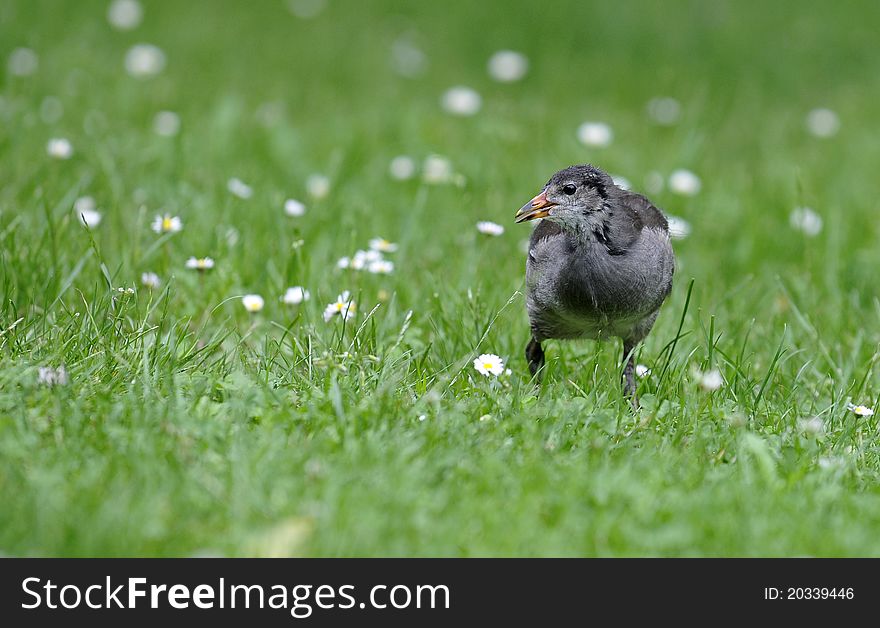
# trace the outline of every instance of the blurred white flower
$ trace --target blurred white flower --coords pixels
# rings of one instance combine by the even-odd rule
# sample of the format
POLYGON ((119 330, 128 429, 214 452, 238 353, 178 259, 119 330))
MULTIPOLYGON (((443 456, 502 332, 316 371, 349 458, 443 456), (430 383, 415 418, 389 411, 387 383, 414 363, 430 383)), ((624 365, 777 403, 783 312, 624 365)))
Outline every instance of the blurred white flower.
POLYGON ((407 78, 414 78, 423 74, 427 67, 427 57, 424 52, 413 43, 405 38, 401 38, 392 43, 391 54, 392 67, 399 74, 407 78))
POLYGON ((816 137, 827 138, 834 136, 839 131, 840 125, 840 121, 838 115, 832 110, 825 108, 818 108, 809 112, 806 119, 806 125, 809 132, 816 137))
POLYGON ((181 123, 179 115, 171 111, 160 111, 154 116, 153 125, 153 129, 156 134, 165 137, 172 137, 178 134, 180 129, 181 123))
POLYGON ((42 121, 47 124, 53 124, 59 121, 63 115, 64 110, 62 102, 57 97, 49 96, 44 98, 40 106, 40 116, 42 121))
POLYGON ((504 228, 502 225, 489 221, 479 221, 476 226, 478 231, 483 234, 497 237, 504 233, 504 228))
POLYGON ((701 180, 696 174, 689 170, 685 169, 677 169, 671 173, 668 183, 670 190, 677 194, 687 196, 694 196, 701 190, 701 180))
POLYGON ((51 138, 47 144, 47 153, 50 157, 61 160, 66 160, 72 157, 73 153, 73 148, 71 142, 65 138, 51 138))
POLYGON ((301 303, 310 299, 310 292, 301 286, 288 287, 282 298, 283 303, 290 305, 298 305, 301 303))
POLYGON ((114 0, 110 5, 108 9, 107 16, 108 22, 115 28, 122 31, 132 30, 138 27, 142 21, 143 11, 140 3, 136 0, 114 0))
POLYGON ((675 216, 668 216, 667 218, 670 237, 674 239, 683 239, 687 237, 691 234, 692 228, 689 222, 682 218, 675 216))
POLYGON ((423 166, 423 180, 428 183, 436 184, 441 183, 446 183, 452 180, 454 175, 451 163, 448 159, 440 155, 432 154, 425 159, 423 166))
POLYGON ((228 179, 227 188, 230 193, 239 198, 246 200, 251 198, 253 194, 253 189, 241 180, 235 177, 228 179))
POLYGON ((618 175, 611 175, 613 181, 616 186, 624 190, 630 190, 632 186, 630 180, 622 176, 618 175))
POLYGON ((311 174, 306 181, 306 188, 309 195, 315 199, 323 199, 329 194, 330 188, 330 180, 327 176, 320 174, 311 174))
POLYGON ((642 378, 649 376, 652 370, 645 365, 641 364, 637 364, 635 367, 635 373, 637 377, 642 378))
POLYGON ((74 203, 74 209, 78 212, 91 210, 95 210, 97 207, 96 203, 93 197, 89 196, 83 196, 76 199, 74 203))
POLYGON ((162 215, 157 215, 154 219, 151 225, 151 229, 157 234, 168 233, 176 233, 182 230, 183 226, 182 220, 177 216, 176 216, 167 213, 162 215))
POLYGON ((288 0, 287 3, 288 8, 292 14, 301 19, 312 19, 321 13, 325 8, 327 4, 327 0, 288 0))
POLYGON ((37 70, 39 66, 39 59, 37 54, 32 49, 23 47, 12 50, 8 58, 7 66, 9 73, 15 76, 28 76, 34 74, 37 70))
POLYGON ((695 372, 699 385, 706 391, 715 391, 721 388, 723 384, 723 377, 718 369, 713 369, 706 372, 695 372))
POLYGON ((415 161, 410 156, 402 155, 392 159, 389 165, 389 172, 392 178, 399 180, 406 180, 410 179, 415 175, 416 169, 415 161))
POLYGON ((190 257, 186 262, 186 268, 201 271, 209 270, 214 268, 215 263, 213 259, 209 257, 200 258, 190 257))
POLYGON ((393 261, 381 259, 370 262, 367 268, 368 272, 375 274, 389 274, 393 272, 394 268, 393 261))
POLYGON ((357 250, 351 258, 345 257, 340 259, 337 263, 337 267, 342 268, 350 268, 354 270, 362 270, 366 268, 371 264, 383 260, 382 253, 376 250, 357 250))
POLYGON ((798 420, 798 429, 808 436, 821 436, 824 432, 825 428, 824 423, 820 417, 812 417, 810 418, 798 420))
POLYGON ((584 122, 578 128, 577 133, 577 137, 580 142, 587 146, 594 147, 606 147, 611 144, 613 137, 613 132, 610 126, 601 122, 584 122))
POLYGON ((848 403, 846 408, 858 416, 863 417, 869 417, 874 415, 874 410, 871 408, 864 405, 857 405, 850 403, 848 403))
POLYGON ((142 285, 151 290, 157 289, 161 286, 161 281, 159 277, 156 273, 152 272, 144 272, 141 276, 141 281, 142 285))
POLYGON ((157 47, 151 44, 138 44, 131 47, 126 54, 125 59, 125 68, 128 74, 136 78, 147 78, 160 73, 164 68, 166 64, 166 58, 164 52, 157 47))
POLYGON ((325 322, 329 322, 334 316, 339 315, 344 321, 354 316, 356 308, 355 302, 351 300, 349 291, 345 291, 337 297, 335 302, 328 304, 325 308, 323 315, 325 322))
POLYGON ((663 191, 665 184, 665 180, 662 174, 656 171, 649 171, 645 177, 645 191, 649 194, 655 195, 660 193, 663 191))
POLYGON ((256 313, 261 311, 264 306, 264 298, 257 294, 247 294, 242 297, 242 304, 249 313, 256 313))
POLYGON ((447 90, 443 95, 441 102, 443 109, 449 113, 461 116, 470 116, 475 114, 480 110, 482 102, 481 96, 474 90, 465 86, 456 86, 447 90))
POLYGON ((473 366, 478 372, 487 377, 491 375, 498 376, 504 372, 504 364, 502 359, 498 356, 494 354, 482 354, 473 361, 473 366))
POLYGON ((680 118, 681 108, 679 101, 674 98, 668 97, 657 97, 648 101, 646 108, 649 117, 656 123, 663 126, 670 126, 676 124, 680 118))
POLYGON ((501 50, 493 54, 490 58, 488 64, 488 72, 493 79, 499 82, 514 82, 523 78, 528 70, 528 59, 521 53, 509 50, 501 50))
POLYGON ((789 221, 792 228, 801 232, 810 237, 814 237, 822 231, 823 225, 823 219, 814 211, 810 208, 806 207, 797 207, 791 213, 789 217, 789 221))
POLYGON ((90 229, 96 228, 100 223, 102 219, 102 214, 96 210, 87 207, 80 209, 75 209, 76 214, 80 222, 90 229))
POLYGON ((372 250, 384 253, 389 253, 397 251, 398 245, 380 237, 376 237, 369 241, 369 248, 372 250))
POLYGON ((302 216, 306 213, 306 208, 304 204, 298 200, 292 199, 287 199, 284 204, 284 210, 287 215, 293 217, 297 217, 302 216))
POLYGON ((39 367, 38 372, 38 382, 43 385, 51 387, 61 385, 67 385, 69 382, 69 377, 64 365, 57 367, 39 367))

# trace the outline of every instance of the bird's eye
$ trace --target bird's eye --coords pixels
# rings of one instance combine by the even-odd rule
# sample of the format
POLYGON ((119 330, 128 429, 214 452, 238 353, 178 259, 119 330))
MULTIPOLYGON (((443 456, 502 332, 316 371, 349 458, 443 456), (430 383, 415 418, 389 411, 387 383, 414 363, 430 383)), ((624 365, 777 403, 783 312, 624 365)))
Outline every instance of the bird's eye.
POLYGON ((576 191, 576 186, 572 184, 567 184, 562 187, 562 192, 567 195, 573 195, 576 191))

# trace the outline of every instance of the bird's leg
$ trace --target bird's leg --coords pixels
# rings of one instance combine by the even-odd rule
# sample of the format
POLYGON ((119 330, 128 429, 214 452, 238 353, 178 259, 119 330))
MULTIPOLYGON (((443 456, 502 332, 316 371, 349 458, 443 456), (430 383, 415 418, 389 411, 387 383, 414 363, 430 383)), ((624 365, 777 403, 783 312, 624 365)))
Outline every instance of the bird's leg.
POLYGON ((525 351, 525 356, 528 362, 529 369, 532 377, 535 377, 545 364, 545 358, 543 350, 540 343, 533 337, 527 345, 525 351))
POLYGON ((638 409, 639 403, 636 391, 635 374, 634 375, 635 367, 634 353, 636 343, 624 340, 623 345, 623 350, 625 363, 623 372, 624 378, 624 394, 629 397, 634 409, 638 409))

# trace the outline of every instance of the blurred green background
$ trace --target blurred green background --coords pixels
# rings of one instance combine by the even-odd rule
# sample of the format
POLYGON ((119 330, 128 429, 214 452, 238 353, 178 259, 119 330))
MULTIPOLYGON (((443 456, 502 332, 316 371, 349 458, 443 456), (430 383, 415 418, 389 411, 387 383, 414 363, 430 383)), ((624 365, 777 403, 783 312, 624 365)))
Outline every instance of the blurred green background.
POLYGON ((878 387, 877 200, 880 5, 875 2, 643 2, 141 1, 142 20, 123 30, 108 21, 108 1, 10 0, 0 10, 0 263, 0 553, 41 555, 285 555, 878 555, 880 460, 876 418, 852 414, 847 402, 875 405, 878 387), (689 237, 676 241, 677 284, 639 358, 653 373, 642 381, 643 410, 634 416, 619 395, 619 346, 550 343, 547 379, 538 392, 528 381, 522 350, 528 337, 522 297, 526 226, 512 225, 512 215, 559 168, 586 161, 601 166, 692 226, 689 237), (390 276, 338 269, 335 264, 379 235, 399 244, 390 276), (457 177, 445 184, 389 177, 389 162, 407 154, 419 168, 430 155, 444 155, 457 177), (526 55, 529 70, 519 82, 499 83, 486 70, 491 55, 506 48, 526 55), (166 61, 160 72, 139 78, 126 71, 125 56, 137 43, 157 46, 166 61), (440 106, 445 91, 460 84, 478 92, 482 106, 471 116, 454 115, 440 106), (352 290, 359 313, 349 324, 322 320, 322 308, 344 290, 352 290), (483 378, 469 364, 481 352, 498 353, 514 373, 496 380, 483 378), (584 121, 603 122, 614 131, 609 146, 585 146, 577 137, 584 121), (72 207, 81 196, 92 196, 103 220, 84 229, 72 207), (679 168, 699 176, 699 193, 677 194, 667 180, 679 168), (824 221, 816 234, 793 228, 791 213, 808 206, 824 221), (37 369, 64 364, 71 377, 67 386, 41 386, 37 369), (183 231, 158 237, 149 226, 164 211, 182 217, 183 231), (662 124, 648 113, 656 98, 673 98, 680 114, 662 124), (279 302, 286 287, 304 285, 313 298, 296 309, 279 302), (177 113, 180 130, 165 137, 154 132, 158 111, 177 113), (720 391, 703 391, 695 373, 718 368, 725 380, 720 391), (74 155, 65 161, 46 156, 49 139, 68 138, 74 155), (808 122, 815 109, 830 109, 832 132, 817 135, 808 122), (205 275, 184 269, 189 256, 212 256, 217 266, 205 275), (254 316, 240 307, 243 293, 262 294, 266 309, 254 316), (251 198, 238 198, 227 189, 233 176, 252 186, 251 198), (329 194, 309 194, 309 176, 328 177, 329 194), (506 227, 498 238, 476 232, 480 219, 506 227), (152 292, 139 284, 143 272, 157 272, 163 286, 152 292), (288 197, 306 203, 304 217, 284 215, 288 197))

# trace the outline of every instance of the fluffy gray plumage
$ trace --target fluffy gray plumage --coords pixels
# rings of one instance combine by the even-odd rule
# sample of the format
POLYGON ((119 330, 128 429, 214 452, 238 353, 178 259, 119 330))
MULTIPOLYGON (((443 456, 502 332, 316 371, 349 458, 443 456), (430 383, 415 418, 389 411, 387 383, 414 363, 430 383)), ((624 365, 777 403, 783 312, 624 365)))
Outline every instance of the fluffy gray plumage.
POLYGON ((532 233, 526 267, 527 306, 532 336, 525 353, 534 376, 545 363, 541 342, 550 339, 559 339, 619 337, 623 340, 625 365, 625 390, 636 405, 633 348, 648 334, 656 319, 661 305, 671 291, 674 268, 674 258, 669 238, 667 221, 662 212, 643 196, 617 187, 605 172, 590 165, 576 165, 557 172, 538 195, 517 213, 517 222, 543 217, 532 233))

